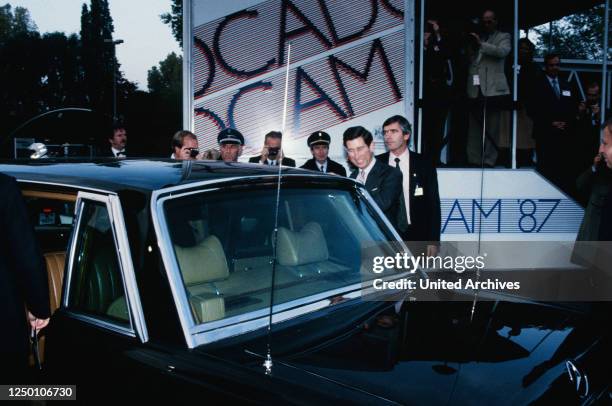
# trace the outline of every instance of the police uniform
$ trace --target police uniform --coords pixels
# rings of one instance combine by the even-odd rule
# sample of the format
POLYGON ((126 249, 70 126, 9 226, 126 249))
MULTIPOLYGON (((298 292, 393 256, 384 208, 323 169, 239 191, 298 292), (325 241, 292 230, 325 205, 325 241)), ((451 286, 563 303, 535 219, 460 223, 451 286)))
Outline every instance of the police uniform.
MULTIPOLYGON (((342 176, 346 176, 346 169, 340 164, 328 158, 327 157, 326 163, 322 165, 316 161, 314 157, 308 160, 301 168, 327 173, 333 173, 342 176)), ((307 142, 308 146, 311 148, 317 145, 325 145, 329 146, 331 139, 330 135, 322 131, 318 131, 313 133, 308 137, 307 142)))

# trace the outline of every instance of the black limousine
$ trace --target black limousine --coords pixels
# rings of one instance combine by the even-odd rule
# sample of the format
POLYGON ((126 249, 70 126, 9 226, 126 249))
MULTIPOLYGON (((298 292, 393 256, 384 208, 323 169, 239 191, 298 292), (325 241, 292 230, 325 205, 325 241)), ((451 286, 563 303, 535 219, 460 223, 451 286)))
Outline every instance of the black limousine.
POLYGON ((42 381, 77 385, 77 400, 154 399, 188 404, 214 402, 317 404, 329 403, 386 404, 518 404, 560 402, 578 405, 610 402, 610 319, 606 305, 568 306, 558 304, 497 300, 467 302, 368 301, 360 293, 365 272, 361 260, 362 245, 375 241, 384 255, 405 246, 361 184, 350 179, 291 168, 278 169, 249 164, 202 161, 140 160, 102 160, 94 162, 41 161, 0 163, 0 171, 18 179, 48 267, 53 315, 45 335, 42 381))

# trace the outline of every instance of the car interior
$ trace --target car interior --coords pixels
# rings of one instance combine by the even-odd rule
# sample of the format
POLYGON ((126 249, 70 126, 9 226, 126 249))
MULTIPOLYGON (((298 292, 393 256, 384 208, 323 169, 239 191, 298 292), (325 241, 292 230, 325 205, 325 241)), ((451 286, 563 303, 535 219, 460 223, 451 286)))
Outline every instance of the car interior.
MULTIPOLYGON (((83 213, 81 229, 79 230, 76 260, 70 307, 86 314, 115 323, 129 324, 129 318, 113 234, 105 205, 97 202, 87 202, 83 213)), ((74 217, 77 194, 74 190, 50 191, 38 186, 22 185, 22 192, 32 226, 44 258, 47 270, 51 315, 59 308, 61 300, 67 253, 74 225, 74 217)), ((39 338, 39 357, 42 363, 44 359, 45 337, 43 333, 39 338)), ((35 361, 31 355, 31 365, 35 361)))
MULTIPOLYGON (((274 235, 274 206, 270 204, 270 194, 251 192, 247 206, 242 200, 229 197, 197 197, 168 200, 165 207, 167 221, 177 260, 195 320, 202 323, 243 314, 269 307, 272 279, 274 235)), ((360 244, 346 228, 349 221, 336 214, 342 211, 343 199, 333 197, 326 191, 310 192, 308 204, 301 193, 288 191, 281 201, 276 246, 277 261, 274 283, 274 303, 279 304, 360 282, 360 244)))

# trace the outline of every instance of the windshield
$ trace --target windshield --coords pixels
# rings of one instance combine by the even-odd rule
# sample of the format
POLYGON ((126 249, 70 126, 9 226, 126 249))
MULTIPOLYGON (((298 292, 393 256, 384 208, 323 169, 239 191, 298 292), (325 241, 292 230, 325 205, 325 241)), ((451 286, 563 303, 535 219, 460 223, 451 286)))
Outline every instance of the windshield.
MULTIPOLYGON (((211 191, 174 197, 164 201, 164 212, 171 241, 193 315, 197 324, 240 315, 269 307, 272 279, 275 194, 268 187, 251 187, 235 190, 211 191)), ((329 188, 295 187, 283 185, 279 210, 277 262, 274 285, 274 306, 360 283, 365 269, 361 270, 361 251, 363 246, 376 242, 383 255, 388 255, 394 248, 387 242, 395 239, 355 190, 341 190, 329 188)))

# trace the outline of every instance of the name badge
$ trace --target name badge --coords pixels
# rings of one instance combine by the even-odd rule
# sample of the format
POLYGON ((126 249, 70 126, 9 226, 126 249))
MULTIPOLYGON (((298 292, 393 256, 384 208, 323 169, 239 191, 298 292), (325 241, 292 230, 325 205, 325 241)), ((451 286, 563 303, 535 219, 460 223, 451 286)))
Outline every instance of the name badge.
POLYGON ((569 90, 563 90, 562 93, 562 95, 566 97, 570 97, 571 95, 571 91, 569 90))
POLYGON ((476 74, 474 75, 473 76, 473 84, 474 86, 478 86, 480 85, 480 81, 479 76, 480 75, 476 74))
POLYGON ((424 192, 423 194, 423 188, 419 186, 415 188, 414 196, 423 196, 424 192))

